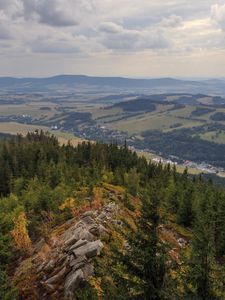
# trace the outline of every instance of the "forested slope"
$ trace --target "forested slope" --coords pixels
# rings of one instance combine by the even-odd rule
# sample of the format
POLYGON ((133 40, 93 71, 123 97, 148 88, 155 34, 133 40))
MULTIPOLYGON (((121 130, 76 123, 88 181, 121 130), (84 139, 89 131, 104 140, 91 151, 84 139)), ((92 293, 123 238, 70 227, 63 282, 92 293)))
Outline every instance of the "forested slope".
POLYGON ((56 138, 42 132, 29 133, 25 138, 19 136, 0 142, 0 299, 162 299, 224 299, 225 209, 225 192, 217 188, 210 182, 205 182, 200 177, 190 178, 186 171, 180 176, 174 167, 150 164, 144 158, 140 158, 126 147, 118 148, 116 144, 82 143, 75 148, 69 145, 60 146, 56 138))

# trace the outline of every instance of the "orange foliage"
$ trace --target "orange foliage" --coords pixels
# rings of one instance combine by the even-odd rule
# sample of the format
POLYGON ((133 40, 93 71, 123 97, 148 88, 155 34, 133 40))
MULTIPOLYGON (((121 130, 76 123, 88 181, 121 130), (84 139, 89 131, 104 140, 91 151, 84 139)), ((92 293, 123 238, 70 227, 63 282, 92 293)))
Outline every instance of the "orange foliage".
MULTIPOLYGON (((60 210, 63 211, 66 209, 70 210, 73 216, 79 218, 81 214, 87 211, 88 210, 93 209, 97 210, 100 209, 103 204, 103 196, 102 189, 98 187, 94 187, 92 193, 93 191, 93 195, 89 200, 85 199, 84 198, 82 202, 73 198, 67 198, 59 207, 60 210)), ((79 193, 79 196, 87 196, 87 189, 83 189, 81 193, 79 193)))
POLYGON ((103 204, 103 196, 102 189, 99 187, 94 187, 93 190, 93 201, 91 203, 91 208, 94 209, 100 209, 103 204))
POLYGON ((19 250, 24 252, 30 254, 32 248, 32 244, 27 230, 27 224, 28 222, 26 216, 24 212, 21 212, 18 217, 13 219, 14 224, 14 228, 11 232, 11 234, 14 240, 15 247, 19 250))
POLYGON ((138 209, 135 209, 134 213, 136 218, 140 218, 141 214, 141 213, 140 209, 136 208, 138 209))
POLYGON ((101 278, 96 278, 92 277, 89 281, 90 284, 94 289, 97 293, 98 299, 100 300, 104 298, 102 298, 103 292, 103 291, 101 287, 101 278))
POLYGON ((76 204, 76 202, 74 198, 67 198, 59 207, 60 210, 63 211, 67 208, 71 210, 73 210, 76 204))
POLYGON ((79 218, 81 215, 82 214, 90 209, 90 205, 87 203, 85 203, 81 205, 80 206, 73 209, 72 212, 72 213, 74 216, 75 217, 79 218))

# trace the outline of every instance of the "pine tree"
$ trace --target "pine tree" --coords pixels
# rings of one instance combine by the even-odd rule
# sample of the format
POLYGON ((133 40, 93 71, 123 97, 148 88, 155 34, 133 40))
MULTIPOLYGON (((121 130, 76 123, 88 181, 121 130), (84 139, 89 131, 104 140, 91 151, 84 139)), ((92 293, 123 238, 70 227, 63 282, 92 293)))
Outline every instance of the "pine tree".
POLYGON ((149 191, 144 193, 142 197, 142 204, 141 215, 138 226, 138 230, 132 238, 128 238, 128 241, 131 248, 125 256, 124 261, 130 274, 128 282, 128 287, 132 295, 130 299, 143 299, 148 300, 163 299, 162 292, 165 274, 165 264, 163 247, 160 244, 158 234, 159 216, 158 211, 159 203, 159 199, 155 188, 153 188, 149 191))
POLYGON ((215 220, 213 205, 213 200, 211 192, 207 191, 206 195, 199 199, 198 209, 197 209, 194 227, 194 234, 193 238, 192 243, 191 253, 189 261, 189 271, 188 280, 189 284, 186 295, 186 299, 207 300, 211 300, 216 299, 213 289, 213 285, 212 276, 213 265, 215 261, 215 246, 214 242, 215 220))

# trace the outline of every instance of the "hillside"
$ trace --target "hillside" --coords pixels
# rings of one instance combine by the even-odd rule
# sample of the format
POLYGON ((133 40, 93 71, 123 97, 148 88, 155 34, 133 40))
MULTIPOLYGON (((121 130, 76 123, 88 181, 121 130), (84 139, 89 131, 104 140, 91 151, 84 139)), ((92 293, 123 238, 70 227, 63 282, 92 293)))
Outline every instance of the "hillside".
POLYGON ((125 90, 136 91, 140 91, 147 90, 153 92, 175 92, 198 93, 203 93, 212 92, 221 95, 224 93, 224 80, 214 80, 198 81, 182 80, 171 78, 147 79, 137 79, 118 77, 95 77, 80 75, 60 75, 46 78, 24 78, 2 77, 0 79, 0 87, 2 91, 26 92, 51 92, 55 93, 64 91, 65 92, 84 90, 89 91, 87 90, 97 91, 101 90, 114 91, 120 89, 124 92, 125 90))
POLYGON ((115 144, 83 143, 75 147, 70 144, 60 146, 55 137, 41 132, 30 133, 25 137, 19 136, 0 142, 0 298, 4 300, 29 299, 172 299, 224 299, 225 192, 199 177, 189 177, 188 173, 178 174, 175 167, 157 165, 129 150, 126 145, 119 147, 115 144))

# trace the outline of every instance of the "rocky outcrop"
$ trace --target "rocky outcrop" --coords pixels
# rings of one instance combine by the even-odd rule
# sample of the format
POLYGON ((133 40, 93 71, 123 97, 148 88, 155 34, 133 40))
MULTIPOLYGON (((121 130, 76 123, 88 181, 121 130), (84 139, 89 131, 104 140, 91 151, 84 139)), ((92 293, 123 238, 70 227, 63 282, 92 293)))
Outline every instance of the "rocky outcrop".
POLYGON ((64 297, 67 299, 72 299, 75 291, 79 286, 81 283, 85 281, 85 279, 83 271, 80 269, 79 269, 74 272, 71 272, 67 277, 65 282, 64 291, 64 297))
POLYGON ((51 235, 47 244, 43 239, 37 243, 32 261, 34 266, 34 270, 37 275, 37 282, 39 297, 38 299, 73 299, 74 292, 87 281, 90 277, 94 275, 94 267, 93 258, 100 255, 104 247, 101 237, 108 234, 107 226, 109 223, 114 224, 119 224, 118 220, 115 220, 115 216, 117 215, 118 207, 115 203, 111 202, 104 206, 101 210, 88 211, 83 214, 79 220, 73 219, 65 223, 67 228, 64 230, 58 229, 62 234, 55 234, 56 230, 51 235))
POLYGON ((101 241, 100 240, 96 240, 98 241, 90 242, 80 247, 76 248, 73 252, 75 257, 84 256, 86 256, 88 258, 94 257, 95 256, 100 255, 101 251, 103 247, 103 245, 101 241))

